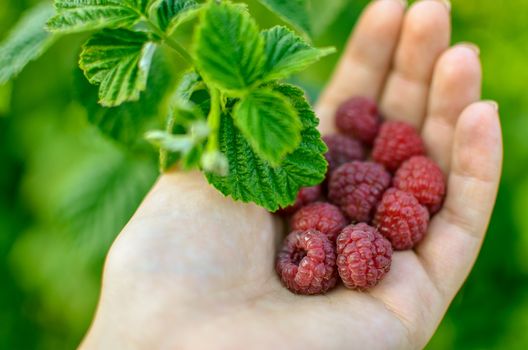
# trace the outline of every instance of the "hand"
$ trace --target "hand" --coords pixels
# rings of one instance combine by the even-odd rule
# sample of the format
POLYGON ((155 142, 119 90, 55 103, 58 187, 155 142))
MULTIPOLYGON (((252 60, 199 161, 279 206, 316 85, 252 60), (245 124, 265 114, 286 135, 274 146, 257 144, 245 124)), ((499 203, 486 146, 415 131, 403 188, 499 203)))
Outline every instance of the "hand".
POLYGON ((415 250, 395 253, 390 273, 379 285, 368 293, 360 293, 340 287, 323 296, 296 296, 283 287, 274 272, 275 252, 284 235, 281 223, 263 209, 254 205, 235 202, 216 191, 197 173, 173 173, 162 176, 113 245, 106 263, 99 307, 93 324, 83 344, 84 348, 121 349, 125 348, 218 349, 336 349, 347 348, 370 349, 399 349, 422 348, 431 337, 452 299, 469 273, 480 248, 494 204, 500 175, 502 152, 500 128, 496 103, 480 102, 481 69, 477 50, 466 43, 448 48, 450 37, 449 10, 441 1, 425 0, 418 2, 407 11, 398 0, 379 0, 370 4, 360 20, 333 78, 317 106, 322 132, 332 132, 334 111, 341 101, 352 95, 364 95, 378 99, 385 118, 405 120, 420 128, 429 153, 448 175, 448 192, 444 207, 431 222, 428 234, 415 250))

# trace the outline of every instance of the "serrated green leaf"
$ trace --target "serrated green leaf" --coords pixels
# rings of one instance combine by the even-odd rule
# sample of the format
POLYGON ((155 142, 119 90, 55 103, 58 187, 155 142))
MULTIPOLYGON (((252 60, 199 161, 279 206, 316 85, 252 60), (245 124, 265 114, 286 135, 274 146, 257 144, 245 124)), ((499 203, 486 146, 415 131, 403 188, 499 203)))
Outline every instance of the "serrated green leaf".
POLYGON ((205 122, 205 116, 209 113, 210 103, 210 98, 207 88, 202 79, 194 70, 184 73, 181 78, 175 93, 172 99, 172 107, 167 118, 166 127, 166 132, 170 134, 177 135, 190 134, 195 141, 195 146, 186 154, 182 154, 178 152, 171 152, 164 148, 160 148, 160 170, 166 171, 179 161, 182 168, 187 169, 198 166, 203 152, 203 144, 199 144, 208 136, 209 130, 206 125, 207 133, 201 132, 204 128, 194 127, 201 124, 196 121, 201 121, 205 122), (188 111, 180 111, 182 107, 188 111))
POLYGON ((275 166, 281 162, 285 155, 297 148, 301 140, 300 134, 302 125, 296 112, 289 100, 281 94, 270 89, 258 89, 243 97, 239 103, 235 106, 233 113, 234 122, 236 126, 249 142, 255 152, 264 160, 275 166))
POLYGON ((147 0, 55 0, 55 6, 58 14, 48 21, 48 29, 54 32, 62 32, 71 33, 106 28, 110 28, 129 27, 135 24, 142 16, 146 10, 147 0))
POLYGON ((264 40, 259 34, 257 26, 255 22, 245 9, 240 6, 225 2, 218 4, 212 0, 204 10, 196 34, 194 52, 197 67, 206 81, 214 85, 221 90, 227 90, 235 92, 246 90, 257 82, 261 75, 264 62, 264 40))
POLYGON ((199 90, 206 90, 206 86, 203 81, 199 74, 192 70, 183 74, 178 84, 175 95, 175 99, 178 100, 191 101, 191 96, 199 90))
POLYGON ((319 49, 310 46, 301 38, 285 27, 281 26, 277 26, 262 32, 265 43, 266 62, 265 67, 266 72, 265 77, 268 80, 272 80, 284 78, 296 72, 303 70, 323 57, 334 52, 336 49, 330 48, 319 49))
POLYGON ((148 129, 163 128, 163 123, 161 117, 165 114, 170 87, 174 79, 170 64, 161 50, 157 50, 154 56, 146 90, 142 93, 138 101, 124 103, 118 107, 108 108, 102 107, 98 102, 97 88, 88 83, 80 70, 75 74, 78 100, 86 109, 89 121, 104 135, 130 148, 144 142, 143 135, 148 129))
POLYGON ((276 13, 281 19, 307 34, 311 36, 312 32, 308 7, 309 7, 308 0, 258 0, 264 5, 272 11, 276 13))
POLYGON ((45 31, 44 27, 47 21, 53 14, 53 7, 47 3, 43 3, 30 10, 28 13, 23 16, 0 45, 0 84, 3 84, 15 76, 31 61, 37 58, 41 55, 50 47, 58 36, 45 31))
POLYGON ((199 6, 197 2, 193 0, 158 0, 153 6, 155 9, 157 22, 160 28, 161 29, 170 33, 183 22, 189 19, 194 15, 196 15, 199 8, 199 6))
POLYGON ((99 84, 99 102, 104 106, 117 106, 124 102, 138 100, 141 92, 145 89, 152 58, 156 47, 154 43, 150 42, 147 33, 137 32, 125 29, 117 29, 115 30, 105 30, 93 36, 83 45, 83 50, 80 57, 80 66, 89 81, 93 84, 99 84))
POLYGON ((174 104, 173 103, 172 110, 173 118, 175 123, 184 126, 189 127, 195 122, 199 120, 205 120, 202 110, 195 104, 185 100, 181 100, 174 104))
POLYGON ((186 101, 191 101, 201 109, 203 115, 208 115, 210 108, 210 96, 207 87, 200 76, 194 71, 190 71, 183 75, 176 91, 175 98, 186 101))
POLYGON ((244 202, 253 202, 272 211, 289 205, 294 201, 298 191, 302 187, 315 185, 323 181, 326 171, 327 164, 323 155, 327 150, 317 129, 318 120, 304 96, 303 90, 291 85, 277 85, 272 89, 288 98, 300 117, 303 127, 301 134, 301 142, 298 148, 288 155, 278 167, 272 167, 255 153, 240 131, 235 126, 230 115, 222 115, 219 139, 221 152, 226 155, 229 163, 229 174, 223 177, 207 172, 208 181, 225 195, 244 202))

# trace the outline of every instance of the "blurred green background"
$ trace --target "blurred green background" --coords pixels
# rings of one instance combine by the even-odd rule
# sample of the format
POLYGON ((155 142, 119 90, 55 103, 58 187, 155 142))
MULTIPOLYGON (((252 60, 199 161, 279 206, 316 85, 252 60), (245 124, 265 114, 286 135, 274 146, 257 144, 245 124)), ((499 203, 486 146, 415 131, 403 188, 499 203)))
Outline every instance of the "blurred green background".
MULTIPOLYGON (((42 58, 32 64, 13 82, 0 87, 0 349, 68 349, 76 347, 88 327, 96 305, 104 257, 113 239, 131 215, 157 176, 156 157, 153 152, 138 152, 122 146, 100 134, 88 121, 89 116, 105 114, 92 103, 94 89, 79 81, 76 63, 80 45, 87 36, 79 35, 60 39, 42 58)), ((497 203, 488 235, 474 270, 453 303, 428 349, 528 349, 528 231, 528 161, 528 93, 524 85, 528 80, 528 0, 495 1, 469 0, 453 0, 453 42, 470 41, 480 45, 484 69, 484 98, 497 100, 500 104, 505 142, 504 174, 497 203)), ((324 4, 314 15, 317 34, 316 45, 333 45, 341 50, 365 0, 331 0, 318 2, 324 4)), ((338 56, 334 55, 294 79, 315 97, 327 79, 338 56)), ((0 0, 0 38, 4 37, 23 12, 41 1, 33 0, 0 0)), ((278 19, 254 1, 249 1, 250 9, 263 27, 278 23, 278 19)), ((124 113, 132 122, 141 116, 129 115, 124 113)), ((170 76, 164 83, 171 84, 170 76)))

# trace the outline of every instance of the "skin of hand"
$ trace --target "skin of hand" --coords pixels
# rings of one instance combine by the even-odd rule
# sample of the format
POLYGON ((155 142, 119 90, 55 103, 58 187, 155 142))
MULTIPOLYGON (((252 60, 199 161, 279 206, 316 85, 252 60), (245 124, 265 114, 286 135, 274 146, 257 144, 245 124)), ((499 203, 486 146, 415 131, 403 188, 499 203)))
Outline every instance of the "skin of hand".
POLYGON ((333 132, 333 115, 338 105, 349 96, 362 95, 377 99, 385 118, 405 120, 420 129, 430 155, 442 168, 448 178, 448 191, 443 209, 432 219, 426 238, 412 251, 395 252, 390 272, 380 284, 367 293, 354 292, 341 286, 324 296, 296 296, 282 286, 274 270, 275 253, 285 233, 280 222, 265 210, 255 205, 236 202, 214 190, 198 172, 174 172, 161 177, 112 246, 105 265, 101 295, 95 319, 81 346, 85 349, 416 349, 424 347, 433 334, 450 303, 471 270, 483 240, 494 204, 501 172, 502 146, 497 103, 480 101, 481 71, 478 48, 464 43, 450 47, 450 14, 444 1, 423 0, 406 9, 400 0, 376 0, 363 13, 329 84, 316 107, 323 133, 333 132))

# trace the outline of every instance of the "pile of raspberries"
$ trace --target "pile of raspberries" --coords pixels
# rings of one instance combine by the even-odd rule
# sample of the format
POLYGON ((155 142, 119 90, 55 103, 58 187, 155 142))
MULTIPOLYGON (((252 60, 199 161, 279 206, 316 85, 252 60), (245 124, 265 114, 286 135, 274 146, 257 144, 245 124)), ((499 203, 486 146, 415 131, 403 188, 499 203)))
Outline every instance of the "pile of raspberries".
POLYGON ((393 250, 410 250, 424 238, 430 218, 441 208, 446 189, 445 178, 439 166, 425 155, 425 147, 423 141, 415 128, 407 123, 396 121, 383 121, 374 102, 365 97, 354 97, 342 104, 337 111, 335 121, 339 133, 322 137, 329 149, 325 155, 329 165, 325 181, 320 185, 301 189, 294 204, 279 211, 279 215, 289 217, 290 230, 276 259, 276 270, 283 284, 293 293, 310 295, 325 293, 334 287, 340 279, 347 288, 364 291, 377 285, 390 270, 393 250), (371 157, 366 155, 371 149, 371 157))

